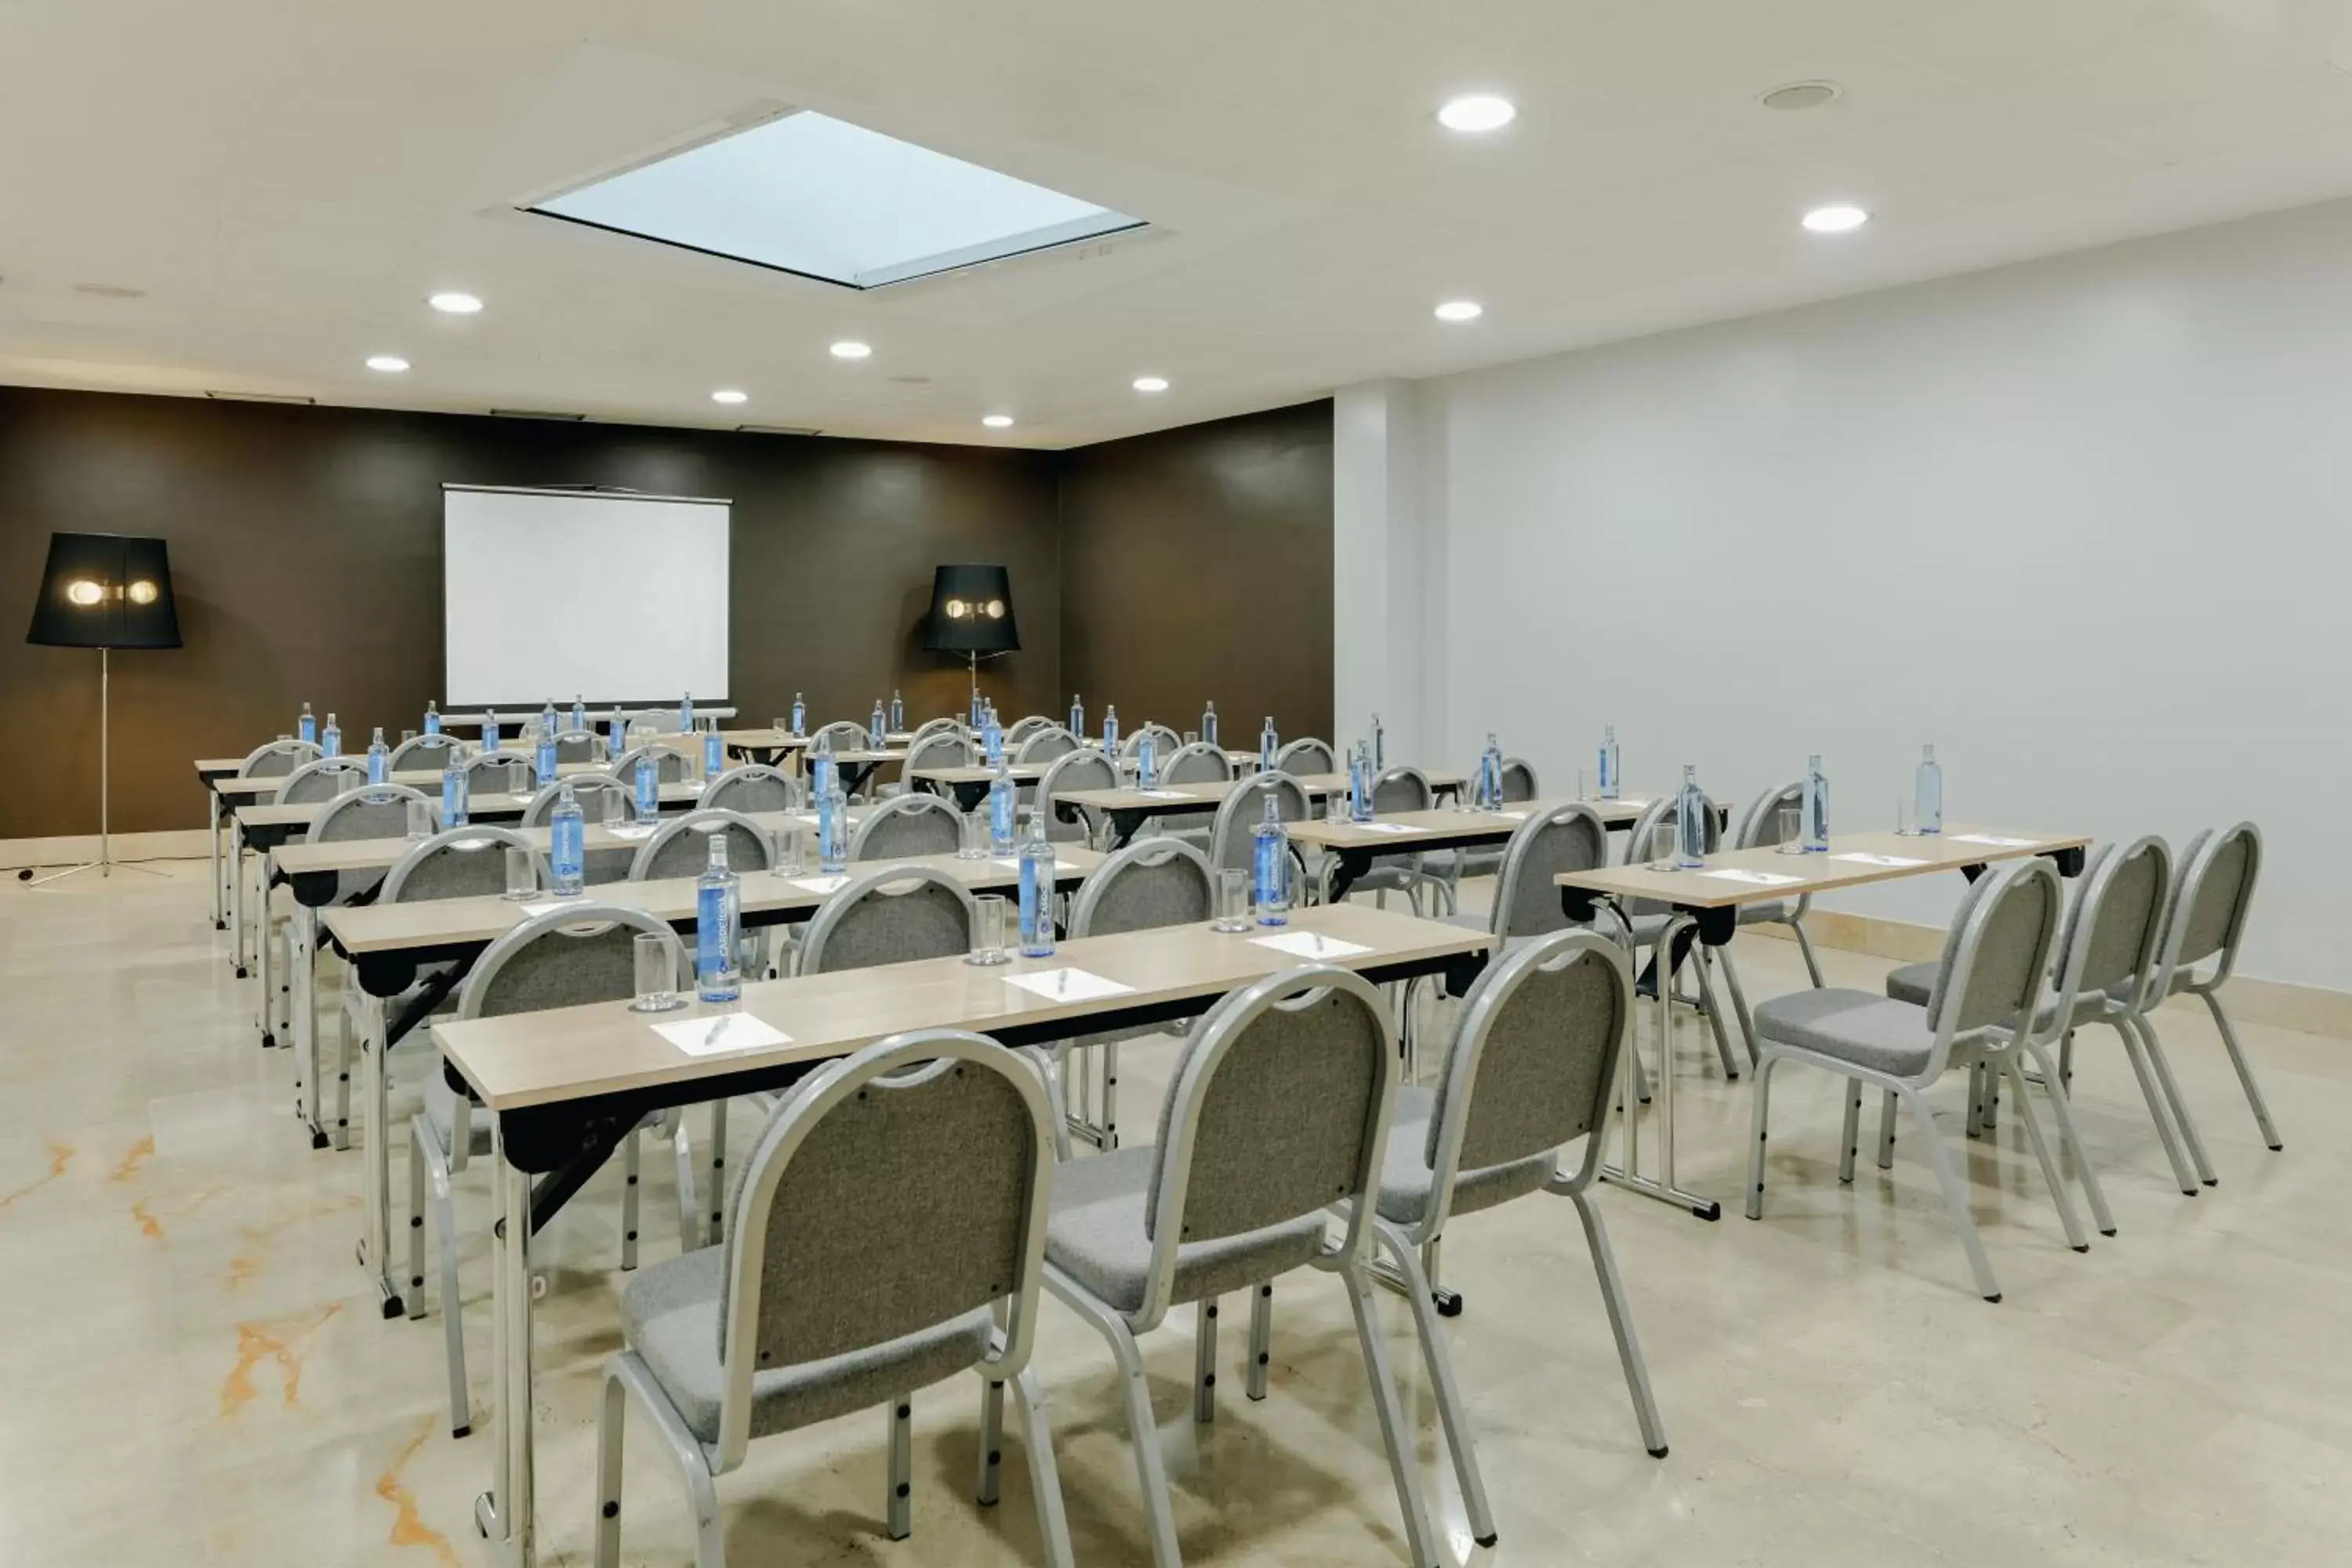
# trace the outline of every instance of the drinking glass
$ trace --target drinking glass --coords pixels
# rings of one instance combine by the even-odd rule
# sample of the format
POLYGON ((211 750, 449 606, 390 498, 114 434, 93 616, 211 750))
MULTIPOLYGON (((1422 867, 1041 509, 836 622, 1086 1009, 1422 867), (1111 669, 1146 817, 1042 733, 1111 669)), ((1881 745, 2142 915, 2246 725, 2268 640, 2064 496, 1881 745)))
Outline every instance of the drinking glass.
POLYGON ((668 1010, 683 1005, 677 991, 673 945, 671 940, 659 933, 639 933, 634 938, 635 996, 629 1006, 635 1012, 656 1012, 668 1010))
POLYGON ((418 731, 412 729, 403 729, 402 733, 402 744, 417 739, 418 731))
POLYGON ((1916 836, 1916 828, 1913 821, 1914 803, 1911 798, 1899 795, 1895 805, 1895 833, 1899 836, 1916 836))
POLYGON ((768 979, 768 944, 765 931, 745 928, 738 933, 737 970, 740 979, 744 984, 768 979))
POLYGON ((349 794, 362 787, 366 781, 364 773, 357 770, 346 770, 338 772, 338 794, 349 794))
POLYGON ((772 868, 775 875, 783 878, 798 878, 803 875, 803 835, 798 824, 778 826, 772 834, 772 868))
POLYGON ((1218 873, 1215 912, 1212 929, 1225 933, 1244 932, 1253 928, 1249 907, 1249 872, 1240 868, 1223 868, 1218 873))
POLYGON ((1673 871, 1677 869, 1677 825, 1671 821, 1662 821, 1653 826, 1649 844, 1650 856, 1646 868, 1658 871, 1673 871))
POLYGON ((1183 732, 1182 739, 1182 744, 1188 747, 1198 743, 1200 736, 1198 731, 1188 731, 1183 732))
POLYGON ((992 965, 1006 963, 1010 957, 1005 949, 1009 901, 1002 895, 982 895, 976 900, 977 916, 974 947, 966 962, 980 965, 992 965))
POLYGON ((987 858, 990 839, 990 827, 984 808, 977 807, 963 816, 961 826, 961 840, 957 854, 961 860, 980 860, 987 858))
POLYGON ((411 799, 406 802, 406 837, 412 840, 422 840, 431 837, 433 831, 434 807, 425 799, 411 799))
POLYGON ((534 897, 538 890, 536 873, 530 852, 521 847, 509 846, 504 849, 505 869, 505 899, 515 901, 526 900, 534 897))
POLYGON ((1778 807, 1776 813, 1776 848, 1779 853, 1790 855, 1804 854, 1801 826, 1801 808, 1795 805, 1784 805, 1778 807))

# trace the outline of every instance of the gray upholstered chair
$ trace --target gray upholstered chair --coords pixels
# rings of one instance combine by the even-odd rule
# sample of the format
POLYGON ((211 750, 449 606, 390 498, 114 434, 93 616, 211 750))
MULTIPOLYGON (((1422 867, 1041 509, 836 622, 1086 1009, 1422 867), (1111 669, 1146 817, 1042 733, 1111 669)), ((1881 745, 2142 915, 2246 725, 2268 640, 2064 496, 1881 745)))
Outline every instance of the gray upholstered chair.
POLYGON ((460 752, 461 742, 446 732, 418 734, 402 742, 391 752, 387 764, 388 773, 438 771, 446 768, 450 759, 460 752))
POLYGON ((593 728, 559 730, 555 737, 558 764, 595 763, 605 755, 605 742, 593 728))
POLYGON ((872 808, 852 832, 847 858, 850 862, 955 853, 960 844, 962 819, 951 800, 919 792, 896 796, 872 808))
POLYGON ((768 869, 772 863, 773 846, 770 836, 743 813, 724 808, 700 808, 664 820, 654 834, 638 846, 627 872, 630 881, 698 877, 708 866, 710 836, 724 833, 728 843, 729 867, 740 875, 768 869))
MULTIPOLYGON (((1923 1092, 1952 1068, 1984 1060, 2022 1090, 2021 1056, 2030 1058, 2046 1079, 2063 1138, 2086 1167, 2057 1073, 2034 1033, 2063 900, 2059 878, 2048 860, 2037 857, 2004 864, 1969 886, 1949 931, 1927 1006, 1834 986, 1811 989, 1765 1000, 1753 1009, 1759 1049, 1753 1096, 1746 1213, 1760 1220, 1771 1074, 1783 1062, 1799 1061, 1850 1079, 1839 1165, 1840 1181, 1853 1180, 1863 1089, 1873 1086, 1912 1109, 1979 1292, 1987 1300, 2000 1300, 2000 1290, 1980 1243, 1965 1189, 1937 1131, 1923 1092)), ((2070 1247, 2084 1252, 2089 1245, 2034 1111, 2021 1092, 2018 1108, 2053 1196, 2070 1247)), ((1892 1166, 1892 1113, 1882 1129, 1878 1163, 1892 1166)))
MULTIPOLYGON (((1277 819, 1286 823, 1307 820, 1312 816, 1312 800, 1302 784, 1290 773, 1277 772, 1257 773, 1239 782, 1218 806, 1211 831, 1209 855, 1213 866, 1221 868, 1251 869, 1255 831, 1264 819, 1265 803, 1269 797, 1276 800, 1277 819)), ((1302 879, 1300 887, 1313 886, 1302 879)))
POLYGON ((696 1522, 695 1568, 721 1568, 726 1560, 715 1480, 740 1467, 752 1440, 879 1407, 885 1411, 889 1474, 883 1517, 891 1540, 910 1535, 912 1394, 971 1371, 982 1381, 978 1502, 997 1501, 1003 1386, 1013 1386, 1045 1558, 1050 1568, 1071 1568, 1071 1546, 1042 1393, 1030 1363, 1053 1172, 1047 1098, 1028 1063, 983 1037, 938 1029, 895 1036, 826 1067, 791 1093, 770 1119, 733 1199, 726 1242, 648 1268, 622 1295, 624 1348, 607 1363, 599 1425, 596 1568, 615 1568, 619 1560, 624 1425, 631 1399, 651 1418, 688 1489, 696 1522))
POLYGON ((1064 728, 1047 720, 1015 741, 1011 731, 1005 736, 1005 743, 1015 763, 1043 766, 1079 749, 1080 742, 1064 728))
POLYGON ((1036 734, 1056 726, 1056 721, 1046 715, 1033 714, 1020 718, 1003 731, 1003 743, 1009 751, 1019 746, 1036 734))
POLYGON ((272 797, 273 805, 313 804, 327 801, 345 792, 366 784, 367 764, 364 756, 346 755, 321 757, 304 763, 284 775, 284 780, 272 797))
MULTIPOLYGON (((628 998, 635 994, 635 937, 659 934, 672 946, 674 973, 688 973, 686 953, 668 924, 649 914, 611 904, 584 901, 524 920, 485 949, 460 992, 456 1016, 469 1019, 628 998)), ((411 1121, 410 1191, 413 1217, 422 1218, 429 1204, 439 1236, 441 1296, 454 1436, 467 1436, 470 1424, 451 1182, 475 1154, 488 1154, 492 1147, 492 1123, 436 1068, 425 1077, 424 1108, 411 1121)), ((624 1269, 635 1267, 639 1201, 639 1133, 646 1125, 683 1125, 673 1117, 641 1124, 621 1141, 625 1174, 622 1222, 624 1269)), ((677 1139, 680 1170, 679 1224, 686 1247, 699 1239, 683 1137, 677 1139)), ((422 1237, 412 1224, 412 1274, 420 1274, 422 1237)), ((411 1316, 421 1316, 422 1289, 411 1289, 411 1316)))
POLYGON ((828 898, 803 931, 795 957, 795 973, 804 976, 969 952, 977 911, 974 897, 961 880, 935 866, 883 866, 860 873, 828 898))
POLYGON ((1142 736, 1148 732, 1153 737, 1156 766, 1182 747, 1182 740, 1179 733, 1163 723, 1148 721, 1122 735, 1119 748, 1122 758, 1131 761, 1138 756, 1142 736))
POLYGON ((247 753, 238 766, 236 776, 249 778, 286 776, 305 763, 319 759, 322 753, 314 742, 288 739, 267 743, 247 753))
POLYGON ((799 783, 779 769, 766 764, 741 764, 707 782, 697 802, 698 807, 729 809, 748 815, 790 812, 802 809, 802 790, 799 783))
MULTIPOLYGON (((1651 900, 1625 900, 1612 912, 1621 936, 1637 954, 1643 947, 1651 950, 1651 963, 1637 984, 1638 991, 1657 995, 1664 1005, 1673 994, 1673 982, 1686 961, 1698 987, 1697 1006, 1706 1018, 1726 1079, 1738 1079, 1741 1071, 1713 984, 1712 967, 1719 950, 1698 943, 1694 934, 1685 937, 1683 952, 1663 952, 1666 931, 1676 917, 1671 904, 1651 900)), ((1627 835, 1622 863, 1632 865, 1646 861, 1657 829, 1675 827, 1678 815, 1675 797, 1669 794, 1649 803, 1627 835)), ((1706 800, 1704 853, 1716 854, 1722 847, 1722 814, 1711 797, 1706 800)), ((1744 1043, 1752 1066, 1757 1043, 1744 1043)))
MULTIPOLYGON (((1444 879, 1424 869, 1423 854, 1411 851, 1373 857, 1370 868, 1350 886, 1349 894, 1373 893, 1377 903, 1385 906, 1385 894, 1393 891, 1404 892, 1415 914, 1423 912, 1423 895, 1425 890, 1451 910, 1454 890, 1444 879)), ((1433 810, 1435 795, 1425 773, 1418 767, 1402 764, 1389 767, 1371 782, 1372 806, 1376 817, 1433 810)), ((1336 858, 1326 858, 1326 874, 1337 864, 1336 858)))
POLYGON ((563 776, 538 787, 523 812, 520 823, 526 827, 547 827, 567 788, 583 814, 583 824, 601 824, 607 821, 608 800, 613 820, 625 822, 635 819, 634 789, 629 784, 606 773, 587 772, 563 776))
POLYGON ((656 763, 656 781, 663 784, 685 782, 692 775, 693 768, 688 754, 678 746, 666 742, 651 742, 630 749, 614 762, 608 772, 614 778, 634 784, 636 763, 642 757, 650 757, 656 763))
POLYGON ((1234 766, 1222 749, 1204 742, 1177 748, 1160 763, 1160 783, 1169 785, 1230 781, 1234 775, 1234 766))
POLYGON ((942 716, 924 721, 910 735, 909 747, 940 733, 951 733, 969 739, 962 721, 955 717, 942 716))
POLYGON ((1281 746, 1275 760, 1275 771, 1299 777, 1330 774, 1339 771, 1335 751, 1329 742, 1318 739, 1300 738, 1281 746))
POLYGON ((869 737, 865 723, 850 721, 838 721, 821 725, 810 736, 810 747, 813 751, 821 743, 835 751, 862 751, 866 749, 869 737))
MULTIPOLYGON (((1498 874, 1503 852, 1480 847, 1434 853, 1424 858, 1423 869, 1446 882, 1450 904, 1458 903, 1458 888, 1462 878, 1498 874)), ((1537 799, 1540 793, 1538 774, 1532 764, 1521 757, 1506 757, 1501 767, 1501 795, 1506 807, 1537 799)))
POLYGON ((1088 748, 1071 752, 1048 764, 1037 785, 1036 805, 1046 816, 1048 838, 1055 842, 1095 842, 1097 829, 1093 815, 1083 806, 1069 806, 1078 820, 1064 821, 1055 804, 1061 795, 1078 791, 1108 790, 1119 787, 1120 781, 1115 765, 1097 750, 1088 748))
POLYGON ((1395 1096, 1399 1054, 1387 1007, 1370 983, 1339 969, 1310 965, 1271 976, 1223 996, 1195 1025, 1178 1060, 1155 1143, 1066 1163, 1058 1170, 1046 1240, 1045 1287, 1104 1336, 1117 1362, 1156 1568, 1176 1568, 1181 1559, 1139 1337, 1161 1324, 1171 1307, 1198 1302, 1194 1420, 1213 1420, 1217 1297, 1247 1289, 1253 1300, 1249 1393, 1263 1394, 1273 1280, 1307 1266, 1339 1274, 1349 1298, 1415 1568, 1433 1568, 1444 1560, 1423 1497, 1385 1343, 1370 1301, 1371 1204, 1358 1202, 1337 1245, 1326 1241, 1328 1205, 1376 1194, 1395 1096))
POLYGON ((1586 1193, 1598 1173, 1621 1049, 1628 1037, 1633 1004, 1631 963, 1618 944, 1591 931, 1557 931, 1531 939, 1485 969, 1467 994, 1433 1089, 1400 1089, 1377 1199, 1379 1239, 1403 1279, 1475 1540, 1483 1547, 1496 1544, 1496 1530, 1429 1279, 1449 1220, 1541 1191, 1571 1199, 1580 1215, 1646 1450, 1662 1458, 1668 1447, 1602 1219, 1586 1193), (1584 1145, 1572 1169, 1562 1170, 1561 1153, 1580 1139, 1584 1145))
MULTIPOLYGON (((1801 806, 1804 784, 1801 780, 1763 791, 1745 810, 1731 837, 1735 849, 1773 847, 1783 842, 1779 810, 1784 806, 1801 806)), ((1811 905, 1810 894, 1791 900, 1759 900, 1738 906, 1737 925, 1781 924, 1788 927, 1798 947, 1812 986, 1819 988, 1825 984, 1811 944, 1801 922, 1811 905)), ((1719 955, 1727 966, 1733 962, 1728 946, 1719 955)))
POLYGON ((1553 879, 1560 873, 1591 869, 1608 864, 1607 828, 1591 805, 1567 802, 1529 815, 1514 831, 1499 855, 1499 877, 1492 905, 1484 914, 1455 913, 1445 916, 1447 923, 1496 935, 1505 954, 1542 935, 1575 928, 1562 909, 1559 889, 1553 879))
POLYGON ((914 774, 918 770, 972 765, 975 754, 972 745, 954 728, 936 730, 911 742, 896 780, 880 787, 881 798, 892 798, 916 791, 919 783, 914 774))
MULTIPOLYGON (((2262 844, 2259 829, 2248 821, 2220 831, 2200 833, 2183 854, 2181 873, 2170 908, 2161 955, 2137 1017, 2144 1036, 2160 1066, 2163 1058, 2155 1037, 2151 1011, 2165 997, 2186 993, 2198 996, 2209 1010, 2225 1046, 2266 1146, 2275 1152, 2284 1146, 2221 999, 2219 992, 2233 973, 2261 864, 2262 844), (2200 964, 2213 964, 2210 973, 2200 972, 2200 964)), ((2195 1151, 2194 1133, 2183 1124, 2195 1151)))
MULTIPOLYGON (((1066 931, 1071 940, 1208 921, 1213 910, 1215 876, 1204 855, 1193 847, 1169 837, 1140 838, 1104 859, 1082 883, 1071 907, 1066 931)), ((1164 1031, 1171 1026, 1157 1026, 1057 1041, 1050 1048, 1059 1078, 1068 1131, 1103 1150, 1118 1148, 1117 1094, 1119 1042, 1164 1031)))
POLYGON ((469 795, 486 794, 528 795, 533 786, 532 759, 521 751, 509 750, 494 752, 477 752, 463 763, 469 795))

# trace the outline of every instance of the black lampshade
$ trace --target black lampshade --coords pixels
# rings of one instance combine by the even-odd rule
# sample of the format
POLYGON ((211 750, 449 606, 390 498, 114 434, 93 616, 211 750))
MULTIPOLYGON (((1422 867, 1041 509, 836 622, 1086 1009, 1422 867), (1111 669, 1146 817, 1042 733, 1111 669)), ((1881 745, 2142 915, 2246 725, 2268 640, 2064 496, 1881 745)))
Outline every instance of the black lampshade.
POLYGON ((163 539, 54 531, 27 639, 31 644, 82 647, 129 648, 174 648, 182 647, 165 542, 163 539))
POLYGON ((947 564, 937 566, 925 645, 929 650, 954 653, 1000 653, 1018 650, 1019 643, 1007 568, 996 564, 947 564))

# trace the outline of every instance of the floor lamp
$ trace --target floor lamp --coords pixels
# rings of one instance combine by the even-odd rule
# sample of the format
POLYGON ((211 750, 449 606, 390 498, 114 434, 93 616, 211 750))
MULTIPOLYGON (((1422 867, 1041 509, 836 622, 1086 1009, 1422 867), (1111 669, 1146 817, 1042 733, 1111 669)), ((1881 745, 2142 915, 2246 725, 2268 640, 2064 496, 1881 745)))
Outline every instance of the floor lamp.
POLYGON ((100 848, 97 859, 31 879, 37 886, 96 868, 104 878, 118 865, 160 877, 164 873, 113 858, 110 846, 110 652, 117 648, 178 648, 181 645, 165 542, 162 539, 53 531, 45 573, 26 641, 36 645, 98 649, 100 655, 100 848))
POLYGON ((937 565, 925 644, 929 650, 966 655, 968 660, 971 686, 968 717, 978 710, 977 665, 981 658, 1020 649, 1007 569, 1001 565, 966 563, 937 565))

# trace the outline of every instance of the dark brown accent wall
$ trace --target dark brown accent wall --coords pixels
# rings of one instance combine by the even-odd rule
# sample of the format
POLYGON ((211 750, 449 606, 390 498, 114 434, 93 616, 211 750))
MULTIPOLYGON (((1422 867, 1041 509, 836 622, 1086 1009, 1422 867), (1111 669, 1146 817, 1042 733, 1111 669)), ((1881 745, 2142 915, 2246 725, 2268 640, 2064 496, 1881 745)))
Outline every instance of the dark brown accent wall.
POLYGON ((1333 405, 1325 400, 1074 449, 1061 455, 1062 685, 1085 694, 1092 724, 1107 701, 1117 704, 1124 726, 1155 719, 1181 731, 1194 728, 1205 700, 1216 701, 1224 744, 1249 746, 1269 713, 1285 738, 1333 733, 1333 405))

